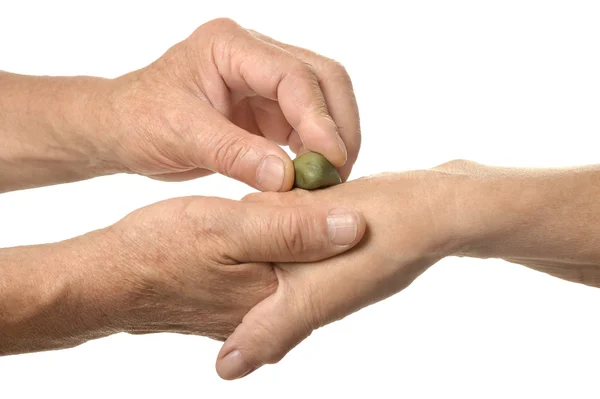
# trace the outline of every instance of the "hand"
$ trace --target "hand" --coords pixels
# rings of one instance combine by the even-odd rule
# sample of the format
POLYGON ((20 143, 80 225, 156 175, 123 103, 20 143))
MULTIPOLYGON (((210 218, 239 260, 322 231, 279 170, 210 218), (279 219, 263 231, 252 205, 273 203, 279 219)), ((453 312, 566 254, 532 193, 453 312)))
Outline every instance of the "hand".
POLYGON ((217 370, 220 376, 227 379, 239 378, 267 363, 275 363, 314 330, 402 290, 429 267, 444 257, 452 255, 482 258, 499 258, 518 263, 563 279, 600 287, 600 256, 597 243, 599 221, 597 200, 600 175, 598 166, 563 169, 524 169, 492 167, 458 159, 429 170, 395 174, 391 173, 354 181, 324 190, 309 192, 297 190, 287 193, 260 193, 247 196, 247 201, 284 206, 310 205, 317 206, 332 201, 361 211, 368 224, 368 230, 360 245, 345 254, 313 264, 278 264, 278 288, 273 294, 254 307, 244 318, 242 323, 223 345, 217 360, 217 370))
POLYGON ((197 334, 223 340, 230 335, 250 309, 277 289, 277 271, 270 262, 314 261, 338 254, 355 245, 362 237, 366 226, 362 217, 350 208, 330 205, 282 207, 212 198, 192 197, 164 201, 136 211, 112 226, 62 243, 19 249, 11 249, 0 252, 0 281, 8 282, 0 294, 0 355, 73 346, 89 340, 119 332, 139 333, 166 332, 197 334))
POLYGON ((217 172, 244 182, 262 191, 286 191, 292 188, 294 176, 292 161, 278 145, 289 145, 295 153, 311 150, 322 153, 340 170, 344 180, 348 177, 359 152, 360 130, 357 106, 349 76, 340 64, 309 51, 281 43, 255 32, 244 29, 231 20, 218 19, 201 26, 187 39, 171 48, 164 56, 149 66, 119 78, 110 84, 110 94, 105 96, 109 117, 99 118, 104 121, 103 131, 109 134, 107 154, 114 154, 126 170, 163 180, 185 180, 217 172))
POLYGON ((297 190, 287 193, 259 193, 248 196, 247 201, 283 206, 322 206, 333 201, 361 211, 368 224, 367 234, 360 244, 349 252, 317 263, 301 264, 278 264, 278 287, 274 293, 254 307, 244 318, 242 323, 228 339, 219 353, 216 367, 220 376, 226 379, 234 379, 246 375, 264 364, 276 362, 314 330, 402 290, 429 267, 445 256, 457 251, 467 219, 462 221, 457 217, 456 200, 461 177, 437 171, 419 171, 399 174, 387 174, 350 182, 324 190, 309 192, 297 190))

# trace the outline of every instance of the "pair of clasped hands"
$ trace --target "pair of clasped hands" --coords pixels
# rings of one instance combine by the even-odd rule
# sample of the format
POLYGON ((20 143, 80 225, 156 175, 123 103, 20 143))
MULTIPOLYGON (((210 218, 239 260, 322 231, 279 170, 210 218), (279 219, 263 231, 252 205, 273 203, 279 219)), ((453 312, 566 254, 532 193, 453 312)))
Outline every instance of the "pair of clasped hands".
MULTIPOLYGON (((316 191, 292 190, 294 175, 293 163, 281 146, 289 146, 294 153, 320 152, 336 167, 346 182, 359 153, 361 139, 358 110, 350 78, 341 64, 307 50, 284 44, 223 19, 208 22, 149 66, 115 79, 83 78, 61 92, 61 102, 71 89, 83 96, 78 103, 87 105, 81 114, 66 115, 61 121, 70 123, 72 156, 80 156, 88 175, 68 175, 56 180, 66 181, 113 173, 135 173, 160 180, 183 181, 219 172, 261 190, 238 201, 209 197, 174 198, 137 210, 112 226, 58 244, 44 255, 50 265, 53 258, 61 258, 55 271, 69 281, 79 313, 65 318, 53 334, 76 337, 63 346, 72 346, 89 339, 121 332, 137 334, 167 332, 202 335, 225 341, 217 359, 216 370, 223 379, 238 379, 266 364, 275 363, 316 329, 402 290, 432 264, 458 250, 460 232, 452 199, 470 165, 451 163, 431 170, 383 174, 316 191)), ((36 343, 36 329, 29 329, 26 338, 36 343)))

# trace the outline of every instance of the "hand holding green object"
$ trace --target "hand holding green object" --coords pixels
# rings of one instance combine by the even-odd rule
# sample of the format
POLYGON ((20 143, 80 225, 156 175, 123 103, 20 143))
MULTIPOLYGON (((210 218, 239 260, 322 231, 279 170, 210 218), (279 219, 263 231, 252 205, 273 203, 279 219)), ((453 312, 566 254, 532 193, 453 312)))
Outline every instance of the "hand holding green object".
POLYGON ((295 180, 294 187, 310 190, 318 189, 340 184, 342 180, 336 168, 321 154, 314 152, 308 152, 297 157, 293 162, 295 170, 295 180))

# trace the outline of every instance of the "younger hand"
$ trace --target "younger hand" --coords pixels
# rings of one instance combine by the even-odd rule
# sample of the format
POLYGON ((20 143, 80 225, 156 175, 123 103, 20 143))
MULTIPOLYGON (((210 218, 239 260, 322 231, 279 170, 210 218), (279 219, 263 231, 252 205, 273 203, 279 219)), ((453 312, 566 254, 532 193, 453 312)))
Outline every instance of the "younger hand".
POLYGON ((455 212, 455 179, 444 173, 435 171, 420 171, 405 173, 381 175, 350 182, 327 189, 310 192, 297 190, 287 193, 261 193, 248 195, 247 201, 283 206, 299 205, 319 207, 334 201, 362 212, 368 224, 367 234, 358 246, 347 253, 315 263, 277 264, 278 287, 274 293, 254 307, 244 318, 242 323, 228 339, 219 353, 216 367, 220 376, 226 379, 240 378, 265 364, 278 362, 284 355, 316 329, 402 290, 434 263, 453 252, 461 235, 455 212))

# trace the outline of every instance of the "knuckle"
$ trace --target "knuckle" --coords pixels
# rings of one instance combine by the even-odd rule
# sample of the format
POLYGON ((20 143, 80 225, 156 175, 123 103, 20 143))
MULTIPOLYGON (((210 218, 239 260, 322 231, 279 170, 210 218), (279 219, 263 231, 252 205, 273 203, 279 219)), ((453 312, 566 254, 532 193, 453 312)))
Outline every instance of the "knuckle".
POLYGON ((222 173, 231 176, 238 168, 239 162, 245 157, 249 150, 250 146, 245 138, 229 134, 225 134, 218 136, 213 145, 213 155, 215 163, 222 173))
POLYGON ((316 71, 313 65, 309 63, 296 58, 294 58, 291 62, 289 70, 289 75, 295 78, 300 79, 308 79, 317 83, 318 84, 316 71))
POLYGON ((240 28, 240 25, 231 18, 221 17, 222 18, 217 18, 208 22, 203 25, 203 27, 216 31, 225 31, 240 28))
POLYGON ((468 172, 472 171, 481 166, 481 165, 475 162, 464 159, 455 159, 440 165, 433 169, 450 172, 468 172))
POLYGON ((246 29, 248 33, 249 33, 253 36, 257 38, 261 38, 265 35, 263 35, 259 32, 255 30, 251 29, 246 29))
POLYGON ((324 73, 329 76, 335 78, 340 79, 347 83, 351 87, 352 85, 351 78, 344 65, 337 61, 331 59, 327 59, 324 64, 323 69, 324 73))
POLYGON ((223 205, 217 198, 201 197, 181 198, 182 201, 178 216, 174 221, 179 231, 184 231, 189 232, 188 243, 191 247, 201 251, 205 250, 208 242, 216 243, 220 246, 227 242, 227 234, 225 229, 226 223, 224 223, 224 212, 219 211, 223 209, 223 205))
POLYGON ((283 204, 283 199, 281 193, 275 192, 259 192, 253 193, 247 195, 242 198, 242 201, 249 202, 261 203, 274 204, 283 204))
POLYGON ((295 260, 297 255, 302 253, 308 250, 310 240, 309 238, 312 233, 311 224, 306 217, 299 212, 292 212, 290 213, 283 213, 279 219, 279 237, 281 237, 281 243, 282 249, 292 257, 292 260, 295 260))
POLYGON ((227 51, 231 49, 232 43, 236 37, 239 37, 241 33, 247 33, 242 27, 233 20, 229 18, 217 18, 202 25, 192 34, 191 39, 197 45, 210 50, 215 54, 219 54, 221 57, 227 53, 227 51))

